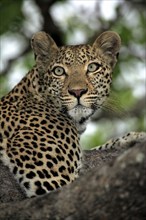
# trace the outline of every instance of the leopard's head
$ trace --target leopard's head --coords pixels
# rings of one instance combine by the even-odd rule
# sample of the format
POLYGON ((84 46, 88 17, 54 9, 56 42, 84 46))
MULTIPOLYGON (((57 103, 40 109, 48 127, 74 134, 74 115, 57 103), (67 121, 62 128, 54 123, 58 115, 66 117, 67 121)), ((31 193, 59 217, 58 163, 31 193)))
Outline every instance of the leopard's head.
POLYGON ((68 46, 58 47, 54 41, 49 35, 44 32, 39 32, 33 36, 32 41, 32 47, 34 51, 36 58, 36 64, 40 79, 44 87, 43 93, 47 96, 44 96, 49 100, 48 96, 54 98, 54 104, 58 100, 62 112, 68 114, 77 123, 80 133, 84 128, 84 123, 98 108, 102 106, 106 99, 109 95, 111 82, 112 82, 112 72, 115 65, 116 64, 121 42, 119 35, 116 32, 108 31, 101 34, 95 41, 92 45, 82 45, 68 46))

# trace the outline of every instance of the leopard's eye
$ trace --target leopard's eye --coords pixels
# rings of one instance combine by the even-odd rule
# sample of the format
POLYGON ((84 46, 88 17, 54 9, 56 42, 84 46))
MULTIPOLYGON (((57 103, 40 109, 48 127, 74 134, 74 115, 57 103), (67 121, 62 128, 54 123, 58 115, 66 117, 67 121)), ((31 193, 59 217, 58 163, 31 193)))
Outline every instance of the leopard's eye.
POLYGON ((87 72, 94 72, 99 69, 101 65, 97 63, 91 63, 88 65, 87 72))
POLYGON ((62 76, 65 72, 64 68, 59 66, 55 67, 53 70, 54 74, 58 76, 62 76))

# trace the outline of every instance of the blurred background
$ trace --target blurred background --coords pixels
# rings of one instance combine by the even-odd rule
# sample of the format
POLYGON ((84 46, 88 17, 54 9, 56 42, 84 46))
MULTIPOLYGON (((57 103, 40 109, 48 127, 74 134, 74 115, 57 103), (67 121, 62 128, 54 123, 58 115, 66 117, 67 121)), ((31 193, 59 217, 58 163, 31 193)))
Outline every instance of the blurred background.
POLYGON ((82 135, 81 142, 82 146, 86 149, 103 143, 107 140, 112 137, 118 136, 130 131, 140 131, 145 130, 146 126, 146 47, 145 43, 146 39, 146 25, 145 0, 125 1, 127 0, 16 0, 0 0, 0 52, 0 98, 11 90, 21 79, 34 64, 34 58, 31 50, 30 43, 31 36, 36 32, 42 30, 50 34, 59 46, 66 44, 75 44, 92 43, 101 32, 108 30, 112 30, 118 32, 122 39, 122 47, 120 52, 119 61, 114 71, 111 97, 108 104, 92 118, 91 122, 88 124, 86 132, 82 135))

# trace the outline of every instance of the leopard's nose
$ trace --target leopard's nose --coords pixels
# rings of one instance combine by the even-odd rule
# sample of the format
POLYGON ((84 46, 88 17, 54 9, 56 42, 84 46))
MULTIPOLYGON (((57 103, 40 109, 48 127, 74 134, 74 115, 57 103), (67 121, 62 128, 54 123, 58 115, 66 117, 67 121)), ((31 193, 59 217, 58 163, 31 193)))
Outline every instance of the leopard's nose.
POLYGON ((87 93, 88 89, 87 88, 85 89, 70 89, 68 90, 69 94, 75 96, 73 97, 80 98, 83 94, 87 93))

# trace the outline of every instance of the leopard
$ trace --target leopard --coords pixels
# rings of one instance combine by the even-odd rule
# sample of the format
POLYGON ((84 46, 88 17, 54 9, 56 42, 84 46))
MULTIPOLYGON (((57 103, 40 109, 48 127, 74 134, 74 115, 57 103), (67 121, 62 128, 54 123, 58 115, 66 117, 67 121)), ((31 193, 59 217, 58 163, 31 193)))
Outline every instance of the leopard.
MULTIPOLYGON (((51 36, 47 33, 41 31, 34 34, 31 40, 31 44, 35 59, 35 64, 32 68, 14 88, 6 95, 1 98, 0 107, 0 160, 9 168, 25 193, 27 197, 41 196, 47 193, 51 192, 71 183, 78 177, 82 166, 82 159, 83 155, 80 143, 80 136, 85 131, 87 122, 105 102, 109 95, 112 81, 112 73, 117 61, 121 43, 121 37, 115 31, 106 31, 98 36, 92 45, 86 44, 62 46, 58 46, 51 36)), ((112 142, 103 146, 103 148, 107 148, 112 142)))

